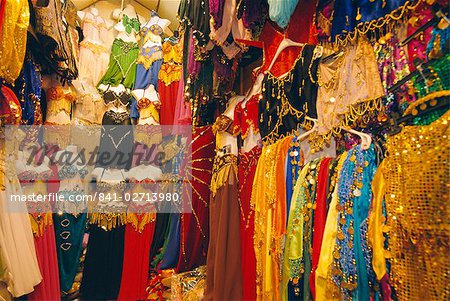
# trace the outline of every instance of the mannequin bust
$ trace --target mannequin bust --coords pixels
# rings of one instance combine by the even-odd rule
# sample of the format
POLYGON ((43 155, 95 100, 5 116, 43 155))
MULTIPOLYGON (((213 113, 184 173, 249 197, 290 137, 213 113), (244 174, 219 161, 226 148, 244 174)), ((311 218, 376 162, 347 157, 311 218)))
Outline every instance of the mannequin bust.
POLYGON ((162 43, 161 37, 162 33, 166 31, 168 27, 171 23, 168 19, 164 19, 160 18, 156 12, 152 10, 151 15, 151 17, 148 22, 141 26, 142 29, 147 29, 147 32, 145 37, 146 41, 147 42, 143 45, 143 49, 144 48, 152 46, 148 42, 153 42, 158 44, 161 45, 162 43))
POLYGON ((133 28, 132 28, 130 33, 126 32, 126 27, 124 26, 123 21, 124 16, 127 16, 127 19, 140 21, 139 17, 138 17, 135 9, 131 4, 127 4, 123 10, 124 11, 120 11, 120 9, 117 9, 113 11, 113 18, 119 20, 117 24, 114 27, 115 30, 118 31, 118 35, 116 37, 117 39, 121 39, 125 42, 137 42, 136 35, 137 31, 133 28))

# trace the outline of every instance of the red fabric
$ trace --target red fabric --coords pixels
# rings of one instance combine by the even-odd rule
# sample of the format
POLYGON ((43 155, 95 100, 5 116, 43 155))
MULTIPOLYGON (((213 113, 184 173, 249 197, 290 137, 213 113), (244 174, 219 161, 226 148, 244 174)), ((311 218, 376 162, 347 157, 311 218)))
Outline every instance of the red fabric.
POLYGON ((150 255, 150 248, 155 228, 155 222, 153 221, 145 226, 142 233, 136 230, 132 224, 127 224, 125 230, 125 234, 124 257, 122 274, 121 285, 118 300, 122 300, 126 301, 131 300, 147 300, 147 295, 146 288, 148 283, 150 255))
POLYGON ((233 135, 241 134, 242 138, 245 139, 251 126, 253 127, 254 133, 258 133, 259 131, 258 125, 259 111, 258 103, 260 94, 254 94, 247 102, 245 99, 238 103, 235 110, 234 119, 233 135))
POLYGON ((313 238, 312 253, 312 268, 310 276, 310 284, 311 294, 315 300, 315 272, 317 268, 320 255, 320 253, 327 214, 327 191, 329 171, 329 164, 332 158, 326 158, 322 160, 320 167, 316 192, 316 208, 314 214, 313 238))
POLYGON ((166 86, 162 80, 158 80, 158 91, 160 99, 161 104, 160 115, 160 125, 174 125, 174 120, 175 110, 177 101, 179 81, 175 81, 170 84, 166 86))
MULTIPOLYGON (((314 24, 313 20, 316 6, 316 1, 300 0, 291 18, 288 26, 284 33, 280 32, 276 28, 271 22, 267 21, 264 26, 259 38, 263 43, 264 61, 260 71, 263 72, 267 70, 271 63, 281 42, 284 38, 288 38, 296 42, 302 43, 317 44, 317 36, 314 29, 313 30, 314 24), (309 33, 315 33, 312 35, 309 33)), ((301 47, 289 47, 281 52, 271 70, 272 75, 279 77, 289 71, 298 57, 301 51, 301 47)))
POLYGON ((261 154, 261 148, 256 146, 247 153, 240 154, 238 167, 239 199, 242 209, 240 218, 241 238, 241 251, 242 265, 241 265, 243 285, 242 286, 243 291, 242 300, 256 300, 256 261, 254 247, 254 241, 253 237, 254 233, 254 212, 251 212, 251 206, 250 206, 253 181, 255 174, 258 161, 261 154))
MULTIPOLYGON (((6 124, 15 125, 20 125, 22 116, 22 112, 21 108, 20 103, 13 91, 9 88, 1 84, 0 97, 0 118, 5 118, 4 121, 6 124)), ((0 10, 4 8, 0 6, 0 10)), ((0 5, 4 4, 2 2, 0 5)), ((1 32, 1 25, 0 30, 1 32)))
MULTIPOLYGON (((208 247, 209 231, 209 211, 210 193, 209 186, 211 181, 213 164, 213 160, 215 153, 215 137, 210 126, 195 128, 192 141, 192 159, 191 166, 187 166, 187 179, 190 180, 191 186, 184 189, 184 197, 192 194, 192 213, 181 213, 180 249, 177 267, 177 272, 184 272, 205 264, 208 247), (193 174, 189 177, 189 173, 193 174)), ((188 196, 187 199, 191 200, 188 196)))
MULTIPOLYGON (((415 38, 408 43, 408 57, 410 68, 410 70, 415 70, 415 67, 413 63, 417 57, 423 61, 427 61, 426 50, 428 43, 431 38, 431 32, 433 28, 432 26, 424 31, 415 38)), ((407 30, 407 35, 409 36, 415 32, 419 28, 433 18, 434 15, 429 5, 423 3, 418 9, 414 10, 411 20, 418 20, 412 24, 408 21, 407 30)))
POLYGON ((60 293, 59 270, 57 257, 55 236, 53 224, 45 227, 43 235, 39 237, 35 236, 34 238, 36 253, 41 274, 43 278, 41 283, 35 287, 35 289, 32 293, 28 295, 27 300, 34 300, 38 301, 45 300, 60 300, 60 293))

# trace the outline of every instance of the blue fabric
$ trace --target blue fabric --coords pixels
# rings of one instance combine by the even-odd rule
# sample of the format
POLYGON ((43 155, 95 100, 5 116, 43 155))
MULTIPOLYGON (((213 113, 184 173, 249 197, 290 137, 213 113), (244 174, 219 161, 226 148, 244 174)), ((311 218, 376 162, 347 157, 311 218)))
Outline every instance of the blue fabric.
POLYGON ((438 35, 439 37, 440 35, 440 44, 439 46, 442 53, 446 53, 450 50, 449 48, 450 42, 449 44, 450 32, 450 26, 448 26, 448 27, 444 29, 434 28, 432 31, 432 36, 427 46, 426 52, 428 57, 431 50, 433 49, 435 41, 438 35))
POLYGON ((154 85, 156 91, 158 91, 158 74, 164 60, 160 59, 152 63, 152 64, 148 70, 141 64, 137 64, 136 73, 136 80, 134 89, 144 89, 148 88, 151 84, 154 85))
POLYGON ((159 268, 160 270, 175 268, 178 262, 179 253, 180 247, 180 214, 172 214, 171 217, 169 234, 168 239, 163 257, 159 268))
POLYGON ((42 91, 41 86, 41 76, 35 63, 29 58, 27 58, 24 63, 23 68, 23 79, 16 84, 20 87, 24 87, 24 90, 20 89, 20 93, 19 98, 25 100, 20 102, 22 110, 22 123, 26 125, 30 125, 34 124, 36 105, 34 98, 41 99, 41 95, 42 91), (35 96, 32 99, 31 95, 35 96))
POLYGON ((86 225, 86 213, 83 213, 76 216, 68 213, 63 213, 62 215, 58 214, 53 214, 55 235, 59 269, 60 287, 61 291, 68 292, 72 287, 77 271, 79 265, 79 261, 82 249, 82 243, 86 225))
POLYGON ((353 31, 358 23, 367 22, 381 18, 387 15, 396 9, 404 5, 407 0, 376 0, 372 2, 371 0, 335 0, 331 34, 334 41, 335 36, 341 34, 346 31, 353 31), (356 19, 359 10, 361 18, 357 21, 356 19))
POLYGON ((269 15, 270 19, 278 24, 282 28, 286 28, 289 23, 291 17, 297 5, 299 0, 268 0, 269 10, 269 15))
POLYGON ((137 119, 140 117, 136 99, 133 96, 132 99, 130 107, 130 118, 137 119))

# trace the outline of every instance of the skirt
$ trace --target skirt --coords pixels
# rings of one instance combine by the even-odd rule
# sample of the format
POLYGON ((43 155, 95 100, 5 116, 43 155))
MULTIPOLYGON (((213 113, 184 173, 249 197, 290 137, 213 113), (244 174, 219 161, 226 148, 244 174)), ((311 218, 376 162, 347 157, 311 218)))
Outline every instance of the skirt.
POLYGON ((211 183, 210 226, 209 245, 206 266, 207 272, 205 296, 205 300, 240 300, 242 297, 242 283, 240 235, 240 211, 238 201, 237 162, 237 157, 233 155, 223 155, 225 156, 215 158, 213 175, 211 183))
POLYGON ((122 270, 124 254, 124 243, 125 225, 118 226, 110 230, 105 230, 95 224, 91 224, 90 233, 84 265, 84 271, 80 289, 80 293, 83 300, 106 300, 117 299, 121 284, 122 270))

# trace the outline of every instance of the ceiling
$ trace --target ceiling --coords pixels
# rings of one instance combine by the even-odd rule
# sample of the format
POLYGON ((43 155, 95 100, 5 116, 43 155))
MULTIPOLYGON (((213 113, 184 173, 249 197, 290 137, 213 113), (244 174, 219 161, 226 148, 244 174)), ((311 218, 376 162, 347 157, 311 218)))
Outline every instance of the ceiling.
POLYGON ((138 14, 148 20, 151 10, 156 10, 161 18, 169 19, 171 23, 169 27, 172 31, 178 28, 178 22, 176 17, 180 0, 76 0, 72 0, 78 10, 83 10, 91 6, 95 5, 95 7, 99 9, 100 13, 103 17, 110 16, 114 8, 120 8, 123 2, 124 7, 128 3, 134 6, 138 14))

